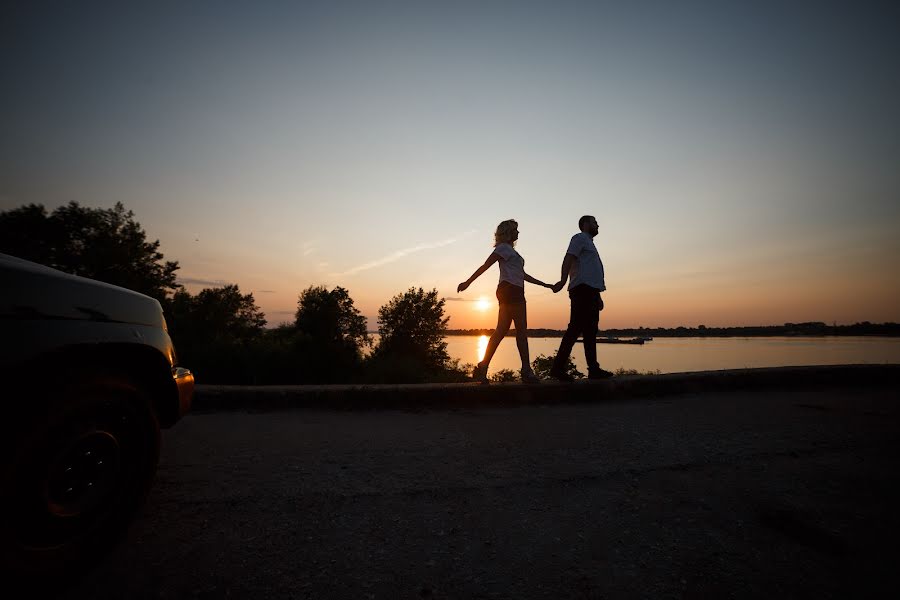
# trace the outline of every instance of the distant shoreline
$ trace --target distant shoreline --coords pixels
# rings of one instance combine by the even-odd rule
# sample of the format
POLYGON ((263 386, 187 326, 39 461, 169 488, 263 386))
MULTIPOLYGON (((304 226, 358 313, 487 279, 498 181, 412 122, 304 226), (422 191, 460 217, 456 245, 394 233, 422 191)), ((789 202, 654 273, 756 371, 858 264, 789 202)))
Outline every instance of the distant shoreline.
MULTIPOLYGON (((829 325, 818 322, 808 323, 789 323, 779 326, 705 327, 648 328, 602 329, 598 332, 598 337, 641 337, 645 338, 662 337, 815 337, 848 336, 900 337, 900 324, 894 323, 875 324, 866 322, 852 325, 829 325)), ((490 329, 453 329, 446 331, 445 336, 472 336, 491 335, 494 331, 490 329)), ((529 329, 529 337, 563 337, 563 329, 529 329)), ((511 329, 508 335, 515 335, 515 330, 511 329)))

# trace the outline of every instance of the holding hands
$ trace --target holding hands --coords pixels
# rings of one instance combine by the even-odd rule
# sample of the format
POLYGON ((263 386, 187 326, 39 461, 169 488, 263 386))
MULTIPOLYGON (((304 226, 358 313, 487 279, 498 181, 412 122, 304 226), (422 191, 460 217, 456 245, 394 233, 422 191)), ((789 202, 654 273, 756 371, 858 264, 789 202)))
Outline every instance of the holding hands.
POLYGON ((561 280, 555 284, 552 285, 551 288, 554 293, 558 293, 564 286, 565 284, 565 280, 561 280))
POLYGON ((467 281, 459 284, 457 288, 457 293, 461 292, 465 290, 469 287, 470 283, 471 282, 467 281))

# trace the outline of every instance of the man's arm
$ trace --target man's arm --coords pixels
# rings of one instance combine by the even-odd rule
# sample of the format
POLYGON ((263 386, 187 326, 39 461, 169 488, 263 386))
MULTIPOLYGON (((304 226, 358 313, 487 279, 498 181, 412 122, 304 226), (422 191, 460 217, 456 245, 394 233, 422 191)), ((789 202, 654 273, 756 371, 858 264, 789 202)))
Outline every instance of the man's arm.
POLYGON ((561 274, 560 281, 555 284, 552 289, 555 293, 561 290, 564 286, 568 278, 572 266, 577 257, 573 254, 567 253, 564 258, 561 268, 561 274))

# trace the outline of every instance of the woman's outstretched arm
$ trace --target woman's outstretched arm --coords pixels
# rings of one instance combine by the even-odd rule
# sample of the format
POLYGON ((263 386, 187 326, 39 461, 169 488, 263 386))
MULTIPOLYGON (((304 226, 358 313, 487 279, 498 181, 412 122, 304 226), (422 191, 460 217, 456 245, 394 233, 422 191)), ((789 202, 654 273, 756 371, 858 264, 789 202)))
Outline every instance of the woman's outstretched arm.
POLYGON ((470 278, 458 285, 457 292, 461 292, 468 288, 470 284, 501 258, 497 254, 492 252, 483 264, 474 272, 470 278))

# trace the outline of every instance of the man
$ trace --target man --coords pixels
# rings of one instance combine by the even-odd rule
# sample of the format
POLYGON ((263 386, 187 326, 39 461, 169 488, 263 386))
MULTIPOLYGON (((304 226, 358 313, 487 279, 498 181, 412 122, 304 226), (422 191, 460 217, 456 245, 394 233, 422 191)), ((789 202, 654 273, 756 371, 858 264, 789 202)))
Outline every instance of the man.
POLYGON ((588 379, 604 379, 614 376, 611 372, 601 369, 597 361, 596 350, 596 336, 598 331, 599 313, 604 307, 600 292, 605 291, 604 270, 603 265, 593 241, 599 230, 597 222, 593 216, 586 215, 579 218, 579 228, 581 232, 572 237, 562 264, 560 281, 552 287, 554 293, 561 290, 568 277, 569 281, 570 311, 570 321, 561 342, 553 365, 550 371, 551 376, 562 381, 573 381, 572 376, 565 372, 569 357, 579 334, 583 337, 584 352, 589 373, 588 379))

